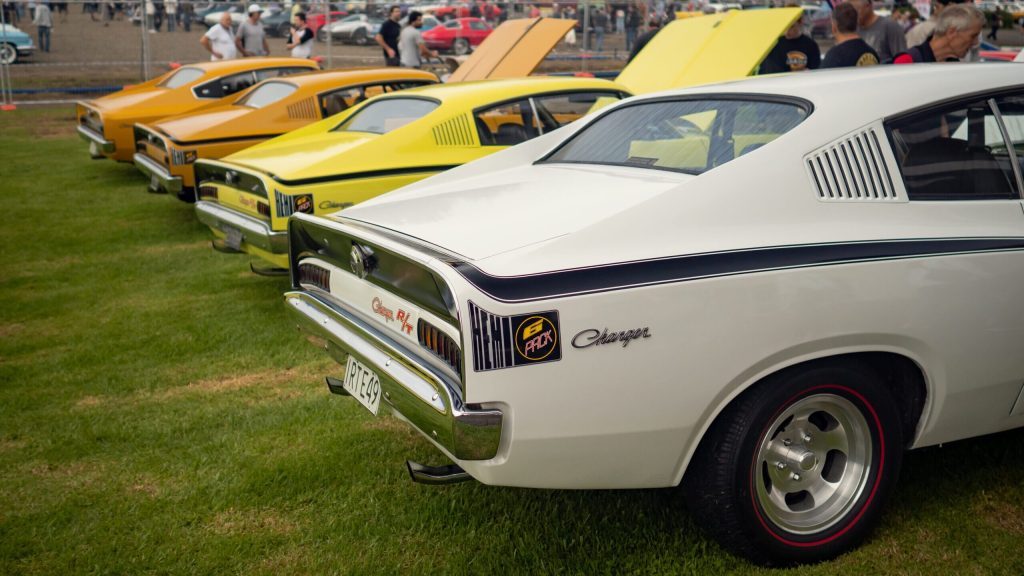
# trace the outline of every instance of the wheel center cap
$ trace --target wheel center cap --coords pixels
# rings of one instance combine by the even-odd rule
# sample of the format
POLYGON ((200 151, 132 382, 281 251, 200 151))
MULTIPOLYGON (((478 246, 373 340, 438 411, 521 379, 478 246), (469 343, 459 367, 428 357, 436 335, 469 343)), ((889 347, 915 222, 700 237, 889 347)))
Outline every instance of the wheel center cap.
POLYGON ((814 453, 810 451, 806 451, 799 458, 797 463, 800 469, 804 471, 808 471, 812 470, 817 463, 817 459, 814 453))

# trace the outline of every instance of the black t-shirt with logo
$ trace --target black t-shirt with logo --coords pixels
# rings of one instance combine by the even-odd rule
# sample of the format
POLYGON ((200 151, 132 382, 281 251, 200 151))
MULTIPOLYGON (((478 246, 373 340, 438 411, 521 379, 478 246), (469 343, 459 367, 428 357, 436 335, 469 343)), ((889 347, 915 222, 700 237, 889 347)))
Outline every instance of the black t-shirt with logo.
POLYGON ((836 45, 827 52, 822 63, 822 68, 832 68, 876 65, 880 63, 877 52, 873 49, 866 42, 859 38, 855 38, 836 45))
POLYGON ((775 46, 765 59, 759 70, 759 74, 766 74, 819 68, 821 64, 820 50, 816 42, 806 35, 802 35, 794 39, 780 37, 775 46))

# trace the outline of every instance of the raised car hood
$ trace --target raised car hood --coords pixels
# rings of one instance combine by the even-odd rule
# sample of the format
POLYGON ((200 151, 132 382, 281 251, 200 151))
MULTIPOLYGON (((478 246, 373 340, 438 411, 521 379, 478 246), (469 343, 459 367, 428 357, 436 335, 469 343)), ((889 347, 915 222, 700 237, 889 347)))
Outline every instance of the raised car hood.
POLYGON ((754 72, 782 34, 802 14, 802 8, 789 8, 754 10, 737 10, 674 21, 657 34, 615 80, 636 94, 640 94, 739 79, 754 72))
POLYGON ((254 110, 243 106, 235 106, 231 105, 199 113, 195 113, 167 119, 161 121, 155 126, 176 141, 183 143, 223 138, 227 137, 240 138, 253 135, 267 135, 267 127, 260 123, 246 121, 247 116, 254 110))
MULTIPOLYGON (((377 134, 362 132, 332 132, 307 134, 301 138, 281 138, 268 141, 229 156, 225 160, 271 174, 280 180, 291 181, 334 176, 349 172, 375 170, 377 166, 355 161, 347 165, 340 163, 337 157, 374 141, 381 137, 377 134)), ((390 157, 382 154, 378 160, 385 161, 390 157)))
POLYGON ((578 165, 528 165, 430 186, 429 181, 400 190, 345 210, 332 217, 360 221, 397 231, 459 254, 471 260, 477 260, 562 236, 599 223, 603 220, 679 185, 694 177, 681 174, 646 171, 643 179, 637 179, 635 169, 578 165))
POLYGON ((546 18, 508 20, 495 29, 473 52, 469 58, 449 77, 448 82, 456 82, 497 78, 507 78, 524 77, 530 75, 554 47, 575 24, 576 20, 546 18))

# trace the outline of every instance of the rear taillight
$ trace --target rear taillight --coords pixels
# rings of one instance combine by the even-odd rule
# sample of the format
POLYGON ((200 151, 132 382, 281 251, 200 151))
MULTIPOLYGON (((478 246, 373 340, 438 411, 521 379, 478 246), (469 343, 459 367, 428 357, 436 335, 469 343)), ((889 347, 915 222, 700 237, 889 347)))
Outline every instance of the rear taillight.
POLYGON ((270 208, 269 204, 262 202, 257 202, 257 210, 260 215, 269 218, 270 216, 270 208))
POLYGON ((417 334, 420 344, 437 356, 451 367, 457 374, 461 375, 461 351, 453 339, 445 333, 424 320, 420 319, 417 326, 417 334))
POLYGON ((218 200, 218 189, 214 186, 199 186, 198 195, 200 199, 205 199, 218 200))
POLYGON ((330 293, 330 271, 318 265, 305 263, 299 264, 298 276, 299 283, 313 286, 330 293))

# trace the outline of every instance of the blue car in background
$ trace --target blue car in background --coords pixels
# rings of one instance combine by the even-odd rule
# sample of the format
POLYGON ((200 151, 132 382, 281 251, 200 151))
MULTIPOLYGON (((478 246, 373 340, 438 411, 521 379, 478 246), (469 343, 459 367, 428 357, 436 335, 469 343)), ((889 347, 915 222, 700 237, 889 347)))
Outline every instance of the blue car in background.
POLYGON ((9 24, 0 24, 0 62, 7 64, 11 64, 15 62, 20 58, 30 56, 35 49, 32 39, 28 34, 9 24))

